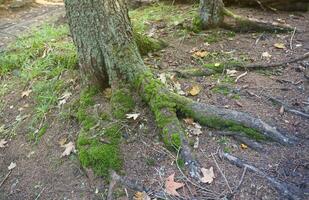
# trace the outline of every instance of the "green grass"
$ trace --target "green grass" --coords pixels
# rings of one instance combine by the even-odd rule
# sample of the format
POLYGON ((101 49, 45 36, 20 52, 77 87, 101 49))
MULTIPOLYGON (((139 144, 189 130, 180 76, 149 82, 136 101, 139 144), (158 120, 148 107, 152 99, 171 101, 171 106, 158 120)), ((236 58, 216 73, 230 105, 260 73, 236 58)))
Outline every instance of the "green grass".
POLYGON ((175 5, 174 6, 169 3, 155 3, 150 6, 144 7, 134 10, 129 13, 133 24, 134 29, 139 32, 144 32, 148 31, 151 27, 147 22, 162 22, 166 23, 167 26, 171 26, 176 25, 182 22, 186 19, 188 19, 192 21, 197 12, 197 10, 196 6, 192 6, 190 9, 186 10, 182 10, 179 6, 175 5))
POLYGON ((77 63, 76 49, 71 41, 68 37, 68 26, 62 26, 56 27, 46 24, 39 28, 33 29, 31 34, 23 36, 9 46, 7 51, 0 53, 0 75, 4 76, 10 73, 17 77, 15 84, 23 85, 33 91, 31 94, 35 101, 35 107, 33 111, 32 119, 29 125, 29 138, 37 143, 40 137, 44 135, 48 127, 45 123, 46 116, 51 110, 57 106, 59 97, 65 90, 68 84, 66 81, 60 78, 61 74, 67 71, 74 70, 77 63))

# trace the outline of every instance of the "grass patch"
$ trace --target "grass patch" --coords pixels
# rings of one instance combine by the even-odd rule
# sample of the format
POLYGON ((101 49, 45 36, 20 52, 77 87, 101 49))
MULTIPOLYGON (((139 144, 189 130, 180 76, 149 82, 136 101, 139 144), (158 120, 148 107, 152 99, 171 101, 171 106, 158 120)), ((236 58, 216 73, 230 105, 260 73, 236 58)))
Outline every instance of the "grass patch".
POLYGON ((36 104, 33 113, 29 128, 29 133, 28 135, 31 140, 38 142, 40 137, 43 136, 47 129, 45 122, 46 116, 51 110, 57 106, 60 95, 64 92, 68 85, 66 81, 61 79, 60 77, 63 72, 72 70, 76 67, 77 61, 76 50, 72 42, 68 37, 69 30, 67 26, 60 26, 56 27, 46 24, 41 27, 33 29, 31 34, 25 35, 9 46, 7 51, 0 53, 0 75, 3 76, 13 71, 12 74, 18 77, 17 84, 22 85, 32 90, 31 96, 33 96, 36 104))
POLYGON ((197 7, 195 6, 190 6, 190 8, 184 10, 180 6, 174 5, 169 4, 171 3, 156 3, 146 7, 142 7, 132 11, 131 10, 129 14, 133 24, 134 29, 139 32, 145 32, 149 31, 151 27, 150 23, 153 22, 165 22, 168 27, 173 26, 174 26, 183 22, 187 19, 189 19, 192 21, 197 12, 197 7))

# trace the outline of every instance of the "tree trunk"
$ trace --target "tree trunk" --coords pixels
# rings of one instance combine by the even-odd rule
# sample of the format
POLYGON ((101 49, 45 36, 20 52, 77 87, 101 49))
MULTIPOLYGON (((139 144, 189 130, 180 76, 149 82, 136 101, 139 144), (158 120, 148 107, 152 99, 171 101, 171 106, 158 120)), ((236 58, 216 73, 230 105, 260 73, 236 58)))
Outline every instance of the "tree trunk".
POLYGON ((268 8, 282 10, 286 10, 293 11, 291 10, 303 11, 307 11, 309 3, 308 0, 224 0, 224 3, 227 5, 234 5, 236 4, 246 6, 262 7, 263 9, 268 8))
POLYGON ((223 0, 200 0, 200 13, 201 27, 202 29, 206 29, 220 26, 224 19, 224 15, 223 11, 224 5, 222 1, 223 0))
MULTIPOLYGON (((164 84, 154 77, 150 69, 145 66, 138 50, 129 18, 125 0, 65 0, 65 4, 69 23, 74 42, 77 47, 81 71, 88 79, 100 84, 104 87, 110 86, 114 89, 127 86, 135 89, 136 91, 149 106, 153 113, 158 127, 160 128, 163 141, 168 148, 180 151, 180 156, 184 161, 191 177, 200 180, 201 176, 200 165, 193 156, 184 130, 176 114, 176 110, 181 112, 186 115, 191 117, 202 124, 215 128, 226 129, 234 131, 239 131, 254 138, 270 138, 280 143, 287 144, 293 144, 294 140, 282 135, 273 127, 258 118, 254 118, 244 113, 219 108, 195 102, 170 91, 164 84)), ((222 1, 217 0, 213 5, 217 8, 222 1)), ((214 16, 219 13, 213 11, 214 16)))

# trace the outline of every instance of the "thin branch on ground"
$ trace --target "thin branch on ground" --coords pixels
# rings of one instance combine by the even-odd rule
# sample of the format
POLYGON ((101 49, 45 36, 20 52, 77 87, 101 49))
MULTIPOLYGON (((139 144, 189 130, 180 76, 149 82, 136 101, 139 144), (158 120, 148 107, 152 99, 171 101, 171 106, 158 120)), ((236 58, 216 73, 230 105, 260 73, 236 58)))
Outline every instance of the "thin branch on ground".
POLYGON ((1 182, 0 185, 0 189, 1 187, 8 178, 12 171, 13 170, 10 170, 1 182))
POLYGON ((302 198, 301 192, 299 190, 295 185, 285 183, 267 175, 266 173, 255 167, 228 153, 221 152, 221 156, 232 164, 238 166, 236 167, 244 168, 246 167, 249 171, 253 172, 267 179, 270 184, 284 197, 290 199, 297 200, 301 200, 302 198))

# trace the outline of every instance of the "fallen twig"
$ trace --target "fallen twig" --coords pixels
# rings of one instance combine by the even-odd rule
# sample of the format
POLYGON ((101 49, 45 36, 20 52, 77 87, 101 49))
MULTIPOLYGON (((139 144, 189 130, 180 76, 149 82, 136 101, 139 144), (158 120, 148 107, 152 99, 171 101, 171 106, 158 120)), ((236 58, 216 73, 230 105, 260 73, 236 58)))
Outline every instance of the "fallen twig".
POLYGON ((227 153, 225 153, 221 152, 221 156, 227 160, 231 163, 237 166, 237 167, 244 168, 246 167, 249 171, 256 173, 261 176, 267 179, 270 184, 283 196, 286 198, 296 200, 301 200, 302 198, 301 194, 298 188, 295 186, 291 184, 287 184, 280 181, 274 178, 269 176, 265 173, 259 169, 249 164, 248 164, 240 159, 227 153))
POLYGON ((289 112, 302 117, 309 119, 309 114, 303 112, 292 108, 285 103, 280 100, 273 97, 272 97, 265 95, 264 96, 271 101, 276 104, 280 104, 278 105, 283 106, 285 111, 289 112))
POLYGON ((276 67, 288 64, 293 63, 304 60, 308 58, 309 58, 309 51, 301 56, 280 62, 274 63, 258 63, 246 64, 242 64, 238 66, 235 67, 238 67, 248 69, 265 68, 269 68, 276 67))
POLYGON ((10 170, 1 182, 0 185, 0 189, 1 187, 7 179, 11 173, 13 171, 11 170, 10 170))
POLYGON ((292 34, 290 41, 290 48, 292 51, 293 47, 293 41, 296 31, 296 27, 295 27, 292 34))
POLYGON ((219 166, 213 154, 211 154, 212 157, 214 161, 217 168, 224 179, 224 181, 225 181, 228 188, 231 193, 233 193, 233 192, 230 186, 226 177, 219 166))

